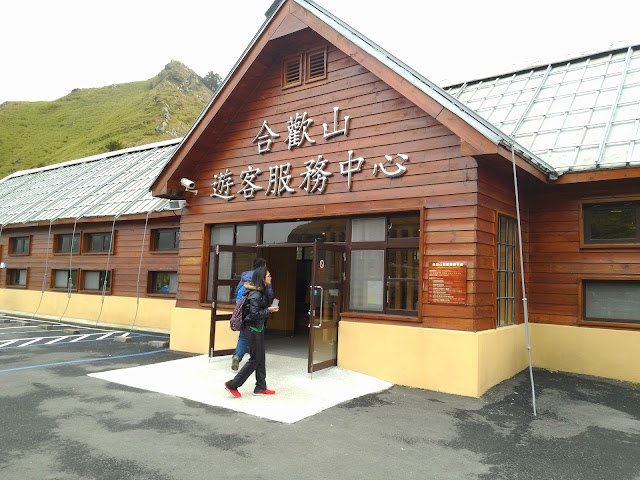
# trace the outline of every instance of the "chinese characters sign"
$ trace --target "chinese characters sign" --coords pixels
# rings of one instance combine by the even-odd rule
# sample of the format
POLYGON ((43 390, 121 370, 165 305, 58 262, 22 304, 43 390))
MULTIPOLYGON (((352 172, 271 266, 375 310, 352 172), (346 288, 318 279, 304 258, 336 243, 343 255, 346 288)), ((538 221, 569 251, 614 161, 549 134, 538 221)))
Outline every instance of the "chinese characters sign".
MULTIPOLYGON (((264 195, 282 196, 296 193, 295 186, 309 194, 324 193, 330 180, 334 173, 329 165, 334 164, 334 169, 347 179, 347 189, 351 192, 354 177, 361 174, 368 169, 369 160, 357 155, 353 150, 349 150, 339 158, 329 159, 321 154, 304 162, 305 171, 297 175, 293 175, 291 163, 270 166, 268 173, 251 166, 239 173, 239 185, 233 179, 235 173, 228 169, 214 175, 212 186, 213 193, 209 196, 228 201, 233 200, 237 195, 242 196, 247 200, 255 198, 258 192, 264 191, 264 195)), ((306 112, 298 113, 294 116, 290 116, 287 125, 286 137, 283 142, 288 150, 316 144, 316 140, 311 137, 309 129, 313 122, 306 112)), ((385 153, 383 161, 374 161, 371 170, 373 176, 383 175, 389 178, 401 177, 407 170, 406 164, 409 160, 409 155, 401 153, 391 155, 385 153)), ((273 130, 265 119, 252 141, 257 147, 257 152, 262 155, 270 153, 281 135, 273 130)), ((333 107, 333 125, 323 123, 323 137, 325 141, 340 135, 348 136, 350 119, 349 115, 340 118, 339 106, 333 107)))
POLYGON ((461 305, 466 305, 466 292, 467 268, 462 262, 432 262, 429 268, 428 281, 428 302, 434 304, 461 305))

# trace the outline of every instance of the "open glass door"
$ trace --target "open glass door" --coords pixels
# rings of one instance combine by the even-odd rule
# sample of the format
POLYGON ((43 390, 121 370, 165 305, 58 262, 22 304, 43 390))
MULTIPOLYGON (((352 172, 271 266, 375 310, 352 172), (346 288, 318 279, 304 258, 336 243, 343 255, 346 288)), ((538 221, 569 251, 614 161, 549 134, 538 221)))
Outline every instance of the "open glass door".
POLYGON ((230 319, 231 313, 235 304, 235 290, 241 276, 242 272, 253 269, 253 261, 259 252, 256 246, 214 245, 211 249, 209 257, 209 277, 207 295, 208 299, 211 303, 211 311, 209 347, 209 357, 233 354, 234 349, 224 349, 216 348, 215 338, 217 322, 230 319), (229 305, 229 313, 221 314, 221 305, 229 305))
POLYGON ((311 291, 308 370, 309 373, 337 365, 338 325, 342 304, 342 298, 344 279, 345 245, 325 244, 316 240, 314 246, 311 291))

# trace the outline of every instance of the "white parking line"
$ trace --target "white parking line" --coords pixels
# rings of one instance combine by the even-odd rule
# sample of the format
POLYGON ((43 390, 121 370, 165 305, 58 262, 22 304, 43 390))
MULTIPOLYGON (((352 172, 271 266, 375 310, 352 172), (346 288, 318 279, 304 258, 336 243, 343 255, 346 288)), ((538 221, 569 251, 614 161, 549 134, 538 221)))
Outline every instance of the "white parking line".
MULTIPOLYGON (((73 343, 81 341, 93 336, 97 336, 94 341, 103 340, 115 334, 122 333, 121 331, 108 331, 107 333, 101 332, 97 332, 85 334, 57 336, 53 337, 52 336, 44 337, 31 337, 8 340, 0 340, 0 348, 19 342, 26 342, 16 346, 21 347, 31 345, 40 341, 47 340, 40 345, 51 345, 71 338, 68 343, 73 343)), ((129 335, 129 331, 123 335, 129 335)))
POLYGON ((22 344, 17 347, 23 347, 32 344, 36 342, 44 339, 44 337, 39 337, 27 342, 22 344))
POLYGON ((97 338, 97 340, 101 340, 110 336, 117 333, 121 333, 120 332, 112 331, 110 332, 109 332, 100 337, 97 338))
POLYGON ((26 325, 22 325, 18 326, 2 327, 0 327, 0 330, 10 329, 25 328, 32 329, 36 329, 40 327, 36 326, 32 326, 30 325, 24 326, 26 325))
POLYGON ((78 342, 79 341, 90 336, 92 334, 84 334, 86 335, 82 335, 77 338, 74 339, 69 342, 70 343, 78 342))

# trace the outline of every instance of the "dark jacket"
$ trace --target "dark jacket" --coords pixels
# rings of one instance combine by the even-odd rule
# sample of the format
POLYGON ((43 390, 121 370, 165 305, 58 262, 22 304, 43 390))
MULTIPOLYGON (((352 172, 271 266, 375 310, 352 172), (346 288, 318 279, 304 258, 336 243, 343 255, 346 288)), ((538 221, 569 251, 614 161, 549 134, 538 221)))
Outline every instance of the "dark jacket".
POLYGON ((259 329, 263 329, 270 314, 268 309, 269 305, 269 298, 263 291, 259 290, 250 283, 245 283, 245 293, 247 297, 243 311, 244 315, 244 324, 259 329))
MULTIPOLYGON (((245 271, 241 274, 241 278, 237 286, 235 291, 236 299, 236 304, 245 291, 243 287, 246 282, 251 282, 253 273, 253 269, 249 271, 245 271)), ((273 300, 274 296, 274 291, 271 283, 267 287, 267 292, 269 299, 269 301, 273 300)))

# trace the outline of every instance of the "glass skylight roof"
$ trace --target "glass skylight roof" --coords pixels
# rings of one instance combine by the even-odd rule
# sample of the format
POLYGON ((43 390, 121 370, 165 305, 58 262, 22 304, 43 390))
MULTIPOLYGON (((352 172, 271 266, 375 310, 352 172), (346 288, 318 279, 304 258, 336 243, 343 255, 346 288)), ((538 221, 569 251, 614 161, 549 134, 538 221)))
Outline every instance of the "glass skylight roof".
POLYGON ((134 214, 167 209, 170 200, 152 197, 149 189, 152 183, 166 165, 177 148, 178 140, 110 153, 96 158, 92 157, 51 167, 46 167, 10 177, 0 182, 0 224, 4 225, 64 219, 134 214))
POLYGON ((640 165, 640 47, 636 46, 536 68, 499 77, 466 83, 446 89, 448 93, 464 103, 520 144, 557 169, 558 173, 623 167, 640 165))

